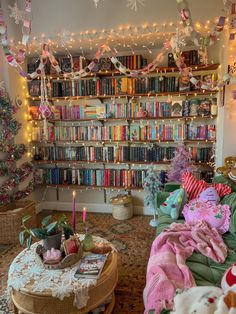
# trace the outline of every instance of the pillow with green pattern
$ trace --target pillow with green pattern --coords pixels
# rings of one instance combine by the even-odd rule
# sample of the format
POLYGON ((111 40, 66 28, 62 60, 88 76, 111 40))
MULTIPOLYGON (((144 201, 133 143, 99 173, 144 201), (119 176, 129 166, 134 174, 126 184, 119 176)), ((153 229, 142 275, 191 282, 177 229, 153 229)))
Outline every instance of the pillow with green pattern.
POLYGON ((164 213, 169 215, 172 219, 176 219, 179 217, 180 213, 180 212, 187 201, 187 194, 185 189, 181 188, 170 193, 169 197, 165 200, 165 201, 160 207, 161 211, 164 213))

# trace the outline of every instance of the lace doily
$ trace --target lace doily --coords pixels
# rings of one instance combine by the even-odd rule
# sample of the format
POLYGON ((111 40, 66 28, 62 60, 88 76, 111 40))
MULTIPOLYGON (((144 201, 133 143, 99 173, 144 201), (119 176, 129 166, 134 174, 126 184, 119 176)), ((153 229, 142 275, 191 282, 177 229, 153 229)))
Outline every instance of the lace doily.
MULTIPOLYGON (((74 265, 65 269, 51 270, 45 269, 40 258, 36 252, 36 248, 40 242, 37 242, 32 245, 30 250, 25 249, 14 259, 9 269, 8 276, 8 298, 10 298, 12 289, 19 290, 23 288, 27 288, 27 290, 34 292, 48 292, 52 294, 52 296, 62 300, 74 293, 74 305, 79 309, 85 307, 89 298, 88 291, 90 287, 96 285, 96 279, 76 279, 74 275, 78 267, 79 262, 74 265)), ((114 251, 115 249, 108 241, 102 238, 93 236, 93 240, 96 242, 100 242, 109 243, 114 251)), ((85 235, 79 235, 80 240, 82 241, 85 235)))

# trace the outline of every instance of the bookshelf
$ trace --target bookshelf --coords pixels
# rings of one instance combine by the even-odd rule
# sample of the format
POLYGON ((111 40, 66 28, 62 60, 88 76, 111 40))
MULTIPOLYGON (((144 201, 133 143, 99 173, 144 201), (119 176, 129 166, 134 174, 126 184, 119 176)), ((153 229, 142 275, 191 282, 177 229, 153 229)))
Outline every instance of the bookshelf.
MULTIPOLYGON (((53 115, 47 122, 47 136, 43 132, 43 119, 37 111, 41 95, 37 95, 38 89, 32 94, 29 85, 30 114, 28 118, 33 127, 32 143, 34 147, 34 164, 42 173, 43 181, 41 187, 61 188, 119 190, 142 190, 142 185, 148 165, 153 165, 164 170, 168 168, 176 147, 179 141, 184 142, 193 153, 193 161, 199 170, 208 173, 213 171, 210 160, 212 146, 216 140, 215 120, 218 115, 210 110, 216 103, 217 90, 179 90, 179 75, 177 67, 160 67, 157 72, 135 78, 126 77, 115 70, 99 70, 78 81, 62 75, 49 74, 45 76, 49 87, 49 95, 48 99, 53 105, 53 115), (180 103, 181 111, 176 115, 170 111, 174 101, 180 103), (190 111, 195 101, 195 107, 200 108, 204 101, 207 108, 203 114, 198 108, 194 113, 190 111), (70 85, 69 92, 65 90, 58 92, 58 84, 70 85), (90 181, 87 185, 78 179, 84 172, 90 181), (147 116, 138 116, 140 107, 147 112, 147 116), (108 181, 102 185, 102 179, 105 172, 108 181), (72 84, 79 84, 76 92, 72 90, 72 84), (84 107, 89 106, 91 112, 87 114, 84 107), (187 114, 183 112, 189 104, 190 108, 187 114), (80 89, 83 85, 87 88, 86 93, 80 89), (111 117, 105 117, 109 112, 113 112, 111 117), (133 136, 132 132, 136 132, 138 136, 133 136), (90 106, 90 101, 97 104, 90 106), (54 87, 58 93, 55 97, 54 87), (61 173, 54 176, 53 172, 61 173), (163 79, 166 85, 163 87, 163 79), (145 92, 139 91, 145 88, 145 92)), ((206 65, 192 65, 192 71, 197 75, 216 75, 219 64, 206 65)), ((29 83, 35 82, 39 85, 40 81, 38 77, 29 83)))

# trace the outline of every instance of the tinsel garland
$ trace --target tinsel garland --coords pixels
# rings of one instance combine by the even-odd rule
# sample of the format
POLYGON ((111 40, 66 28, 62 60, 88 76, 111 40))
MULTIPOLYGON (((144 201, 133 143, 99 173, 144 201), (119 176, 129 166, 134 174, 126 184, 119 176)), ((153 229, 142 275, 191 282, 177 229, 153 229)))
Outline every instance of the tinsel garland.
POLYGON ((14 161, 18 160, 24 155, 27 150, 24 144, 6 144, 0 143, 0 152, 8 153, 7 154, 6 160, 9 161, 14 161))
POLYGON ((20 168, 12 169, 11 176, 10 174, 10 179, 3 183, 1 187, 0 188, 0 195, 11 192, 13 188, 14 188, 21 182, 22 182, 32 173, 33 167, 29 162, 25 162, 20 168))
POLYGON ((23 190, 12 192, 12 190, 18 186, 20 182, 23 182, 33 171, 33 167, 31 163, 27 162, 24 163, 17 169, 15 161, 20 159, 26 151, 26 148, 24 144, 12 144, 8 141, 12 141, 17 134, 20 128, 21 128, 21 124, 17 120, 13 118, 13 114, 17 112, 17 108, 13 106, 4 88, 0 94, 0 122, 2 126, 2 131, 0 134, 0 152, 6 153, 6 160, 0 161, 0 176, 8 176, 9 178, 1 185, 0 190, 0 203, 2 204, 9 203, 15 200, 18 200, 27 196, 31 193, 34 188, 35 177, 29 183, 27 187, 23 190))
POLYGON ((17 112, 17 108, 16 106, 12 106, 10 100, 6 97, 1 97, 0 102, 0 118, 2 119, 11 118, 13 114, 15 114, 17 112))
POLYGON ((15 135, 17 135, 17 134, 20 129, 22 124, 17 121, 18 120, 12 119, 5 119, 2 124, 3 128, 2 133, 0 136, 0 140, 3 141, 9 141, 13 140, 15 135))

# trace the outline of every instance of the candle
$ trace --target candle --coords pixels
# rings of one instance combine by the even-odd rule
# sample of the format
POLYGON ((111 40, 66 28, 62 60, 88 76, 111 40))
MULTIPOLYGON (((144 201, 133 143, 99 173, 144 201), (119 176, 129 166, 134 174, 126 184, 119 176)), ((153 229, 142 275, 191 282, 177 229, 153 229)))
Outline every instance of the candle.
POLYGON ((73 195, 73 199, 72 214, 72 227, 75 234, 76 226, 76 206, 75 201, 76 193, 74 190, 72 194, 73 195))
POLYGON ((83 223, 87 222, 86 221, 86 212, 87 210, 85 206, 83 209, 83 223))

